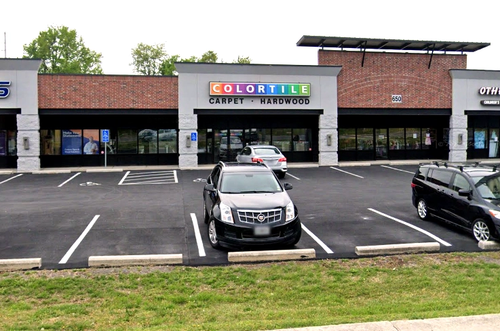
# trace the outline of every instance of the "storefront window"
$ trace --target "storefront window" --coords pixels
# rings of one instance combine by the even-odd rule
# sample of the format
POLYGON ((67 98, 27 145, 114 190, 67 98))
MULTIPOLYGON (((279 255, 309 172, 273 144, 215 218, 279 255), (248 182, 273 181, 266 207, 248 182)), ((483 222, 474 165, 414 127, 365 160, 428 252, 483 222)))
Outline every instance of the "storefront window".
POLYGON ((287 151, 291 151, 292 130, 291 128, 287 128, 285 129, 273 129, 272 133, 273 135, 273 144, 277 147, 283 152, 287 151))
POLYGON ((133 129, 124 129, 122 130, 118 130, 118 134, 117 153, 120 154, 137 154, 137 131, 133 129))
POLYGON ((474 148, 477 149, 485 149, 486 147, 486 137, 487 129, 485 128, 475 128, 474 131, 474 137, 473 135, 474 143, 474 148))
POLYGON ((489 144, 489 157, 491 158, 495 158, 499 156, 498 153, 498 147, 499 129, 490 129, 489 144))
POLYGON ((69 130, 62 130, 62 155, 82 155, 82 130, 76 129, 71 129, 73 130, 67 129, 69 130))
POLYGON ((436 133, 436 129, 432 128, 427 128, 425 131, 425 135, 423 136, 424 140, 424 142, 422 146, 422 149, 429 149, 435 147, 436 147, 437 138, 436 133))
POLYGON ((246 130, 246 134, 250 136, 248 138, 246 135, 246 144, 250 144, 254 145, 259 144, 269 145, 270 144, 271 136, 271 130, 269 129, 250 129, 250 131, 246 130))
POLYGON ((61 155, 61 130, 41 130, 41 155, 61 155))
POLYGON ((16 156, 17 154, 17 143, 16 145, 17 140, 17 136, 16 131, 12 130, 8 130, 10 131, 7 131, 7 143, 8 155, 12 156, 16 156))
POLYGON ((389 149, 394 150, 404 150, 405 148, 405 143, 404 138, 405 140, 404 128, 389 128, 389 149))
POLYGON ((308 129, 302 128, 304 129, 293 129, 293 147, 294 151, 309 151, 311 148, 311 143, 310 130, 308 129))
MULTIPOLYGON (((159 129, 158 132, 159 142, 158 140, 159 148, 159 154, 177 153, 177 129, 159 129)), ((198 136, 198 150, 200 147, 200 143, 202 137, 198 136)), ((203 137, 203 149, 205 142, 205 137, 203 137)))
POLYGON ((6 130, 0 130, 0 156, 6 156, 7 154, 7 134, 6 130))
POLYGON ((358 150, 372 150, 374 149, 373 140, 373 128, 358 128, 357 131, 357 144, 358 150))
POLYGON ((417 149, 421 149, 421 129, 419 128, 406 128, 406 149, 411 150, 417 149))
POLYGON ((100 150, 99 148, 100 132, 98 129, 86 129, 84 130, 83 131, 83 153, 86 155, 98 155, 100 150))
POLYGON ((106 143, 102 142, 102 133, 103 129, 100 130, 101 134, 101 138, 100 145, 101 154, 103 154, 106 148, 106 154, 116 154, 117 138, 117 134, 116 130, 107 129, 105 129, 109 131, 109 141, 106 143))
POLYGON ((157 130, 149 129, 143 129, 138 132, 138 141, 139 154, 155 154, 158 152, 157 148, 158 134, 157 130))
POLYGON ((210 151, 207 151, 207 130, 205 129, 199 129, 198 132, 198 153, 207 153, 210 151))
POLYGON ((339 150, 342 151, 352 151, 356 149, 356 136, 355 129, 353 128, 346 128, 344 129, 340 128, 339 131, 339 150))

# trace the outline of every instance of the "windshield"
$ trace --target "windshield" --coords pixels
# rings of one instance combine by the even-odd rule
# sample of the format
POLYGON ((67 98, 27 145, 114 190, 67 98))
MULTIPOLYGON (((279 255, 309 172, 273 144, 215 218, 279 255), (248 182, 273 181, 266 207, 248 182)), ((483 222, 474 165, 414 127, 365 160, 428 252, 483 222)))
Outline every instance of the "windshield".
POLYGON ((256 155, 279 155, 280 153, 280 151, 276 148, 255 148, 254 150, 256 155))
POLYGON ((474 180, 475 185, 479 192, 481 196, 485 199, 500 199, 500 173, 496 173, 488 176, 475 176, 471 178, 474 180))
POLYGON ((220 191, 223 193, 235 194, 242 193, 274 193, 282 191, 280 184, 272 173, 225 173, 222 178, 220 191))

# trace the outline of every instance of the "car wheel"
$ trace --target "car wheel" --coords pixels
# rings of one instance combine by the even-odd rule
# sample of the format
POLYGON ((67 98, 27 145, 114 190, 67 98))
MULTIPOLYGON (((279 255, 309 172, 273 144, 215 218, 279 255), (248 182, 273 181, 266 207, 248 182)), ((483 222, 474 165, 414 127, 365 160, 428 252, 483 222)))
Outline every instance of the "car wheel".
POLYGON ((421 199, 420 199, 417 204, 417 212, 420 219, 424 220, 428 220, 430 216, 429 215, 429 214, 425 200, 421 199))
POLYGON ((279 172, 278 174, 278 178, 281 179, 285 178, 286 172, 279 172))
POLYGON ((218 239, 217 238, 216 228, 215 224, 215 220, 212 218, 211 218, 208 223, 207 231, 209 240, 210 243, 213 248, 220 248, 220 244, 218 239))
POLYGON ((472 230, 474 238, 479 242, 480 241, 487 241, 491 239, 491 232, 489 226, 484 220, 478 219, 479 220, 475 220, 472 226, 472 230))

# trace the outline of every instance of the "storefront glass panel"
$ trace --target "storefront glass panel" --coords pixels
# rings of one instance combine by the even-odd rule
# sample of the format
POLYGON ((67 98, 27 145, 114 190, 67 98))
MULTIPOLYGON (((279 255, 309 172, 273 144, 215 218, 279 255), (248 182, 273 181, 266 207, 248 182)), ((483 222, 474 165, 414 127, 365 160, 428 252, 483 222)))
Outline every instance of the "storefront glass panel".
POLYGON ((133 129, 123 129, 118 131, 117 154, 137 154, 138 149, 137 148, 137 131, 133 129))
POLYGON ((158 143, 157 144, 158 139, 158 134, 157 130, 149 129, 143 129, 138 132, 138 142, 139 154, 156 154, 158 151, 158 147, 157 149, 158 143))
POLYGON ((387 129, 376 129, 376 158, 379 159, 387 159, 387 129))
POLYGON ((414 150, 421 149, 421 129, 419 128, 406 128, 406 149, 409 150, 414 150))
POLYGON ((0 130, 0 156, 6 156, 7 154, 7 131, 5 130, 0 130))
POLYGON ((489 140, 489 157, 491 158, 495 158, 499 157, 498 139, 499 137, 499 129, 490 129, 489 140))
POLYGON ((82 145, 82 130, 76 129, 68 129, 66 130, 62 130, 62 155, 81 155, 83 150, 82 145))
POLYGON ((291 145, 292 137, 292 129, 290 128, 285 128, 283 129, 273 129, 272 132, 272 144, 277 147, 283 152, 291 151, 291 149, 292 143, 291 145))
POLYGON ((100 131, 97 129, 87 129, 83 130, 83 153, 86 155, 99 155, 100 151, 99 145, 100 135, 100 131))
MULTIPOLYGON (((160 154, 165 153, 167 154, 172 153, 177 153, 177 129, 159 129, 158 132, 158 146, 159 146, 158 150, 160 154)), ((200 148, 200 139, 205 137, 198 136, 198 148, 200 148)))
POLYGON ((17 154, 17 143, 16 145, 17 137, 17 132, 13 130, 8 130, 7 133, 7 141, 8 155, 11 156, 16 156, 17 154))
POLYGON ((309 129, 302 128, 296 128, 298 129, 293 129, 293 150, 296 151, 300 152, 309 151, 311 148, 311 133, 309 129))
POLYGON ((356 149, 356 129, 352 128, 340 128, 339 131, 339 150, 344 151, 352 151, 356 149))
POLYGON ((392 150, 404 150, 405 148, 405 137, 404 128, 389 128, 389 139, 390 143, 389 144, 389 148, 392 150))
POLYGON ((61 155, 61 130, 41 130, 41 155, 61 155))
POLYGON ((357 131, 357 149, 359 150, 363 150, 365 151, 374 149, 373 140, 373 128, 358 128, 357 131))
POLYGON ((485 128, 475 128, 474 131, 473 142, 475 150, 476 149, 486 149, 486 143, 487 129, 485 128))

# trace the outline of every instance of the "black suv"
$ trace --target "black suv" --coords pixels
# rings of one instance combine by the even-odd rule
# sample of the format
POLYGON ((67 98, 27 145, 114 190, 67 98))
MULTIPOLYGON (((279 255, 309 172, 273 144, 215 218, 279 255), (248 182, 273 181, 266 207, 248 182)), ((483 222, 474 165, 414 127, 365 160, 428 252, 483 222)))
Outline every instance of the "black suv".
POLYGON ((205 223, 208 224, 207 231, 209 240, 212 247, 219 248, 221 244, 240 247, 262 245, 276 245, 293 246, 301 239, 301 224, 296 207, 285 190, 293 189, 290 183, 281 183, 271 169, 263 163, 253 163, 219 162, 213 169, 208 177, 203 193, 204 204, 203 209, 205 223))
POLYGON ((486 241, 494 238, 498 239, 500 231, 500 172, 496 166, 473 163, 456 164, 443 162, 436 162, 432 164, 420 165, 414 176, 411 184, 412 190, 412 201, 420 218, 425 220, 432 216, 461 227, 472 233, 476 241, 486 241))

